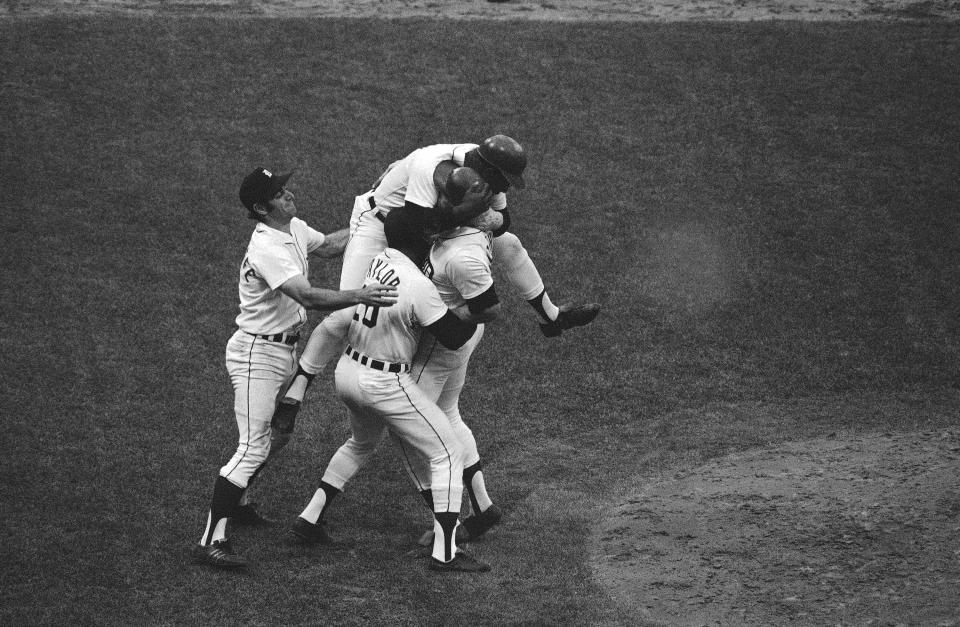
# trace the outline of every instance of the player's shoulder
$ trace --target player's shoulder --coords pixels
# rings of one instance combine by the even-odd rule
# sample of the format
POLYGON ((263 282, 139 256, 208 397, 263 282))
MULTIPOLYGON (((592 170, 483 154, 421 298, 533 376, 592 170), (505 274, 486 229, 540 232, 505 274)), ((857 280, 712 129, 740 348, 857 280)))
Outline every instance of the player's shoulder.
POLYGON ((435 264, 458 258, 469 258, 486 259, 489 255, 489 238, 487 233, 473 227, 458 227, 439 236, 436 241, 431 251, 431 262, 435 264))
POLYGON ((299 218, 295 217, 291 219, 290 227, 291 235, 298 239, 308 238, 314 238, 319 236, 323 236, 323 233, 310 226, 307 222, 299 218))
POLYGON ((302 219, 298 217, 293 217, 290 222, 290 226, 291 230, 296 229, 303 229, 310 228, 308 224, 302 219))
POLYGON ((376 256, 382 261, 384 265, 389 265, 397 274, 402 276, 409 275, 417 276, 422 274, 414 262, 404 254, 396 249, 388 247, 376 256))
POLYGON ((473 226, 460 226, 442 233, 437 237, 435 247, 449 247, 471 245, 479 245, 486 246, 489 240, 487 233, 473 226))
POLYGON ((270 250, 282 246, 289 236, 260 222, 258 222, 250 238, 248 245, 248 251, 257 250, 270 250))
MULTIPOLYGON (((413 152, 411 156, 414 161, 421 163, 427 162, 435 164, 445 160, 456 160, 456 155, 464 153, 468 150, 467 146, 472 146, 465 144, 444 143, 425 146, 413 152)), ((462 164, 462 157, 460 161, 462 164)))

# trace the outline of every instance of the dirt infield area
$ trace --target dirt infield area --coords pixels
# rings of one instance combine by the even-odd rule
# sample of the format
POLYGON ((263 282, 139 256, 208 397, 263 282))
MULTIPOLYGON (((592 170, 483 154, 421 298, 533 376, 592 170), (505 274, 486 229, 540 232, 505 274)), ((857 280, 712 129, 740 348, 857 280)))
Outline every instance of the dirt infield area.
POLYGON ((575 21, 581 20, 618 21, 691 21, 811 20, 820 21, 872 20, 914 20, 921 19, 960 20, 960 3, 956 0, 508 0, 502 3, 479 0, 449 1, 423 0, 1 0, 0 16, 78 15, 113 14, 147 15, 164 14, 243 15, 270 17, 379 17, 383 18, 426 17, 465 19, 512 19, 575 21))
POLYGON ((666 479, 649 482, 609 512, 595 533, 594 575, 621 607, 650 623, 668 625, 932 625, 947 627, 960 623, 960 432, 938 431, 813 440, 732 455, 666 479))

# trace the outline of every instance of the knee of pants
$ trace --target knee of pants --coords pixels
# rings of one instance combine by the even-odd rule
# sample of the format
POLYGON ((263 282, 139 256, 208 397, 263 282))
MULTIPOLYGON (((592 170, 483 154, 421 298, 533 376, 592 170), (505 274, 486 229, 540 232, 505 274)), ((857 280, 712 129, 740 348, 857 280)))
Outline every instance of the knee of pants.
POLYGON ((380 440, 359 440, 354 437, 350 437, 344 445, 344 447, 349 454, 359 458, 366 459, 373 455, 378 447, 380 440))
POLYGON ((503 271, 508 281, 519 293, 522 298, 529 300, 539 295, 544 289, 543 280, 528 253, 518 238, 513 234, 508 232, 494 239, 492 244, 494 261, 503 271))
POLYGON ((518 237, 513 233, 509 231, 495 238, 494 238, 492 246, 495 250, 497 255, 500 255, 500 260, 504 262, 517 256, 522 256, 527 255, 526 251, 518 237))

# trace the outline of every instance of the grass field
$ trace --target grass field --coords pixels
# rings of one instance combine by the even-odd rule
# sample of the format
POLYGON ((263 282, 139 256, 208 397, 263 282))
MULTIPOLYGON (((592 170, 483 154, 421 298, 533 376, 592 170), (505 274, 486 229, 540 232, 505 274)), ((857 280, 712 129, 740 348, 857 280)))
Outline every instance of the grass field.
MULTIPOLYGON (((957 427, 960 322, 960 33, 955 26, 930 24, 506 24, 428 21, 167 19, 99 19, 1 21, 0 176, 8 199, 2 217, 2 433, 0 623, 9 624, 201 624, 630 624, 590 578, 585 540, 602 504, 640 479, 755 446, 831 433, 957 427), (252 227, 235 197, 239 181, 255 165, 297 170, 293 185, 302 216, 321 231, 345 227, 353 199, 390 161, 423 144, 480 139, 498 131, 518 138, 531 153, 528 190, 510 193, 515 225, 556 299, 602 301, 605 310, 594 325, 554 341, 540 337, 532 311, 505 288, 506 318, 489 331, 473 361, 462 410, 478 436, 493 497, 507 510, 508 522, 475 551, 495 568, 486 576, 437 578, 405 554, 428 520, 390 449, 349 488, 330 515, 333 533, 353 544, 344 550, 306 552, 285 542, 280 530, 239 532, 235 544, 255 563, 248 576, 211 572, 189 564, 188 549, 199 537, 215 472, 233 449, 236 430, 222 352, 236 313, 236 268, 252 227), (893 401, 917 407, 915 424, 882 407, 893 401)), ((289 522, 302 508, 347 429, 327 378, 312 389, 294 441, 258 484, 258 499, 270 514, 289 522)), ((339 266, 314 263, 314 283, 335 284, 339 266)))

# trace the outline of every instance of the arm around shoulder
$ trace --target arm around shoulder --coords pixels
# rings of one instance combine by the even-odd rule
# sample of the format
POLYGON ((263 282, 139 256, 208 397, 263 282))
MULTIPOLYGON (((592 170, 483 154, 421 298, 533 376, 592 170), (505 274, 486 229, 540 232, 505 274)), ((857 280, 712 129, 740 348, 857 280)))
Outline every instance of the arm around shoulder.
POLYGON ((426 327, 437 339, 442 345, 450 350, 456 350, 462 346, 473 336, 476 331, 477 327, 476 323, 466 321, 457 316, 453 311, 447 311, 445 315, 438 321, 426 327))

